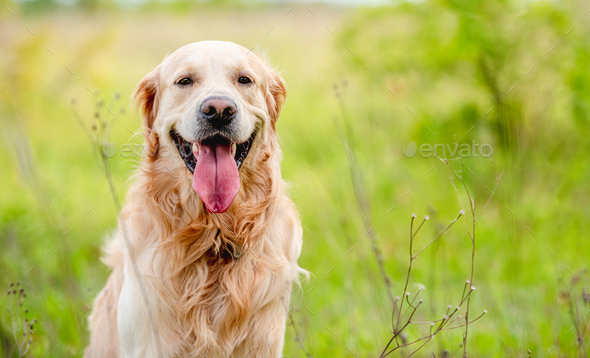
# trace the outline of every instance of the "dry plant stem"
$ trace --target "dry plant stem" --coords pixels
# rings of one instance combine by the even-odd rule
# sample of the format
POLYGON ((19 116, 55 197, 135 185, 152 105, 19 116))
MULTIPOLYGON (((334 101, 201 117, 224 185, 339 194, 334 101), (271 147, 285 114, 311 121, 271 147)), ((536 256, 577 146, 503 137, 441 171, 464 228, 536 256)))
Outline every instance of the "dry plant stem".
MULTIPOLYGON (((404 287, 402 298, 400 305, 399 313, 396 325, 395 330, 394 329, 396 336, 399 332, 399 328, 404 302, 406 295, 410 277, 413 260, 413 228, 415 217, 413 214, 411 221, 410 230, 410 237, 409 254, 410 258, 409 263, 408 270, 404 287)), ((385 350, 388 348, 386 346, 385 350)))
POLYGON ((433 243, 449 229, 463 214, 461 212, 444 230, 426 245, 421 249, 413 256, 412 255, 412 260, 416 258, 421 252, 433 243))
MULTIPOLYGON (((419 306, 422 303, 421 300, 415 308, 410 303, 407 297, 407 290, 411 273, 412 264, 413 262, 423 250, 429 246, 439 238, 462 216, 461 212, 450 224, 423 248, 415 254, 413 252, 413 240, 427 219, 425 217, 415 232, 414 229, 414 225, 415 215, 412 215, 410 230, 409 265, 399 310, 397 309, 397 305, 394 306, 394 311, 398 311, 397 321, 394 328, 393 335, 382 352, 380 357, 385 357, 395 350, 402 347, 406 346, 406 344, 402 345, 398 344, 393 350, 387 352, 391 344, 410 323, 413 316, 419 306), (405 324, 400 329, 404 300, 408 300, 408 305, 414 308, 412 313, 405 324)), ((416 296, 422 291, 420 290, 416 296)), ((462 304, 464 299, 462 296, 462 304)), ((413 303, 416 298, 414 298, 413 303)))
MULTIPOLYGON (((11 294, 9 306, 11 307, 14 312, 11 318, 12 331, 14 335, 15 344, 10 353, 11 355, 14 350, 18 350, 18 357, 24 357, 29 350, 31 345, 29 333, 26 321, 20 316, 22 304, 25 298, 21 295, 16 299, 16 305, 13 305, 14 299, 14 294, 11 294), (16 334, 21 331, 20 330, 22 324, 22 337, 20 334, 16 334), (18 339, 22 339, 20 343, 18 339)), ((15 288, 14 284, 12 287, 15 288)))
MULTIPOLYGON (((379 357, 384 357, 396 350, 424 340, 427 340, 408 356, 412 356, 446 326, 459 308, 455 309, 451 314, 440 321, 440 325, 432 333, 432 327, 429 335, 409 343, 399 344, 399 335, 409 324, 413 323, 411 319, 420 305, 413 306, 414 299, 411 303, 407 297, 409 280, 413 261, 424 250, 434 242, 456 222, 466 211, 462 210, 460 215, 442 232, 414 255, 413 250, 413 240, 424 223, 424 220, 414 232, 414 222, 415 216, 412 217, 410 231, 410 258, 403 295, 398 308, 397 303, 399 299, 394 299, 392 293, 392 285, 384 268, 382 255, 378 246, 377 237, 372 231, 369 202, 364 190, 361 173, 358 166, 352 142, 345 135, 337 119, 334 118, 335 125, 346 151, 354 190, 360 213, 368 236, 370 232, 369 240, 379 268, 380 273, 385 283, 388 295, 393 306, 392 315, 392 336, 379 357), (408 320, 402 326, 402 318, 410 308, 403 312, 404 300, 408 301, 408 306, 413 309, 408 320), (397 346, 388 351, 394 340, 397 346)), ((468 232, 472 243, 471 270, 469 282, 473 282, 475 250, 475 227, 476 223, 475 208, 475 203, 470 194, 464 181, 452 171, 446 159, 444 160, 439 157, 451 170, 454 176, 460 179, 467 193, 470 203, 470 209, 472 216, 471 233, 468 232)), ((467 284, 464 288, 461 300, 461 305, 467 300, 465 323, 466 331, 464 337, 464 357, 466 354, 467 328, 469 324, 468 315, 469 305, 472 289, 465 295, 467 284)), ((339 91, 336 89, 336 96, 346 119, 346 113, 344 103, 339 91)), ((490 201, 498 185, 500 177, 496 176, 496 187, 482 209, 482 213, 490 201)), ((457 187, 451 182, 455 190, 459 193, 457 187)), ((459 194, 459 203, 463 206, 459 194)), ((459 328, 457 326, 449 329, 459 328)))
POLYGON ((587 357, 585 346, 584 335, 584 331, 585 323, 580 315, 579 307, 578 303, 578 299, 574 292, 576 284, 579 282, 578 276, 574 276, 568 290, 566 291, 567 295, 568 305, 571 321, 574 323, 574 327, 576 332, 576 340, 579 347, 580 353, 580 357, 587 357), (575 303, 573 298, 571 297, 575 297, 575 303))
MULTIPOLYGON (((473 285, 474 268, 475 248, 476 220, 483 212, 493 196, 498 186, 502 173, 498 176, 496 174, 496 181, 494 189, 484 205, 480 214, 476 217, 475 210, 475 201, 472 197, 464 180, 463 179, 462 175, 464 171, 464 162, 461 160, 461 176, 457 175, 450 166, 449 162, 445 157, 444 159, 437 156, 449 169, 453 176, 461 182, 469 200, 470 208, 472 219, 471 228, 471 232, 468 232, 472 244, 471 257, 471 261, 470 284, 473 285)), ((470 295, 468 296, 465 317, 465 333, 463 339, 463 358, 467 357, 467 343, 469 323, 470 295)), ((459 198, 462 208, 463 206, 459 192, 456 186, 452 183, 453 186, 459 198)))
MULTIPOLYGON (((435 332, 432 332, 428 335, 408 343, 403 344, 393 348, 392 350, 381 356, 381 357, 385 357, 394 351, 401 348, 406 347, 421 341, 426 340, 420 347, 412 352, 407 356, 409 357, 414 354, 439 333, 444 330, 449 330, 460 327, 460 326, 453 327, 445 329, 446 325, 450 322, 455 322, 451 320, 457 312, 462 304, 466 301, 473 291, 474 290, 470 290, 467 294, 462 296, 461 303, 452 311, 448 317, 440 320, 432 321, 430 322, 440 322, 440 325, 436 328, 435 332)), ((481 318, 486 312, 484 311, 483 315, 468 323, 472 323, 481 318)), ((401 332, 409 323, 413 323, 410 318, 409 322, 399 331, 401 332)))
MULTIPOLYGON (((440 159, 447 165, 455 177, 460 180, 469 199, 471 216, 471 223, 468 222, 466 216, 466 222, 471 229, 467 232, 472 244, 470 280, 466 282, 462 293, 460 305, 448 316, 450 308, 447 310, 447 314, 444 319, 428 322, 440 322, 439 326, 427 336, 421 338, 409 343, 399 344, 388 352, 387 350, 391 344, 403 330, 407 325, 411 323, 411 317, 405 325, 400 329, 401 318, 403 310, 404 299, 402 299, 399 310, 394 305, 394 312, 398 311, 397 323, 393 333, 395 334, 390 340, 381 355, 381 357, 385 357, 397 349, 425 340, 419 347, 410 353, 407 357, 412 356, 431 340, 434 336, 443 330, 450 330, 462 327, 465 327, 465 334, 463 338, 463 356, 466 357, 466 349, 468 326, 485 315, 486 311, 474 320, 470 321, 468 317, 471 295, 475 288, 467 289, 473 283, 474 269, 475 247, 475 231, 477 218, 475 212, 475 203, 463 179, 452 170, 447 160, 440 159), (451 320, 460 306, 467 302, 465 318, 465 323, 457 326, 445 328, 448 324, 456 321, 456 319, 451 320)), ((413 239, 422 226, 424 221, 414 233, 413 227, 415 215, 412 218, 410 232, 410 262, 404 290, 404 296, 406 296, 410 273, 411 273, 412 262, 420 253, 434 242, 456 222, 465 211, 463 209, 460 214, 436 237, 415 254, 413 254, 413 239)), ((496 182, 494 190, 486 202, 480 214, 481 215, 490 201, 498 186, 501 175, 496 175, 496 182)), ((462 210, 463 206, 458 189, 451 180, 451 183, 458 195, 462 210)), ((413 306, 408 299, 408 305, 413 306)), ((462 173, 463 171, 463 162, 462 164, 462 173)))
MULTIPOLYGON (((466 324, 462 324, 457 326, 446 328, 441 329, 443 330, 451 330, 465 326, 466 326, 466 324)), ((486 313, 487 312, 483 312, 482 314, 473 320, 468 323, 470 324, 478 320, 483 317, 486 313)))
POLYGON ((312 356, 306 349, 302 342, 301 337, 300 337, 294 320, 292 315, 289 315, 289 318, 292 326, 295 333, 295 339, 298 343, 300 347, 308 358, 312 358, 312 356))
MULTIPOLYGON (((345 149, 347 156, 354 191, 358 206, 363 222, 365 231, 369 237, 369 242, 377 263, 380 274, 385 284, 388 297, 392 305, 395 306, 395 300, 393 296, 393 286, 389 277, 386 272, 383 262, 383 256, 378 245, 378 240, 377 236, 371 228, 373 227, 371 217, 369 201, 364 190, 362 175, 357 162, 355 153, 350 141, 346 137, 337 119, 334 117, 334 122, 345 149)), ((344 114, 344 105, 339 95, 336 95, 341 105, 344 114)))

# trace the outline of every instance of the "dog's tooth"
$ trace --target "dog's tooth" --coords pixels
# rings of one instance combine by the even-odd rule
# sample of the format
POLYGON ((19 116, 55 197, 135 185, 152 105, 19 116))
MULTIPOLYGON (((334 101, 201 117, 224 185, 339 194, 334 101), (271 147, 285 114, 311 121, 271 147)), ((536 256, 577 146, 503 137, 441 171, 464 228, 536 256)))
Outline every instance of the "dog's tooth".
POLYGON ((194 154, 197 155, 199 154, 200 148, 200 143, 193 143, 192 148, 194 154))
POLYGON ((232 143, 231 148, 231 156, 235 156, 237 146, 236 143, 232 143))

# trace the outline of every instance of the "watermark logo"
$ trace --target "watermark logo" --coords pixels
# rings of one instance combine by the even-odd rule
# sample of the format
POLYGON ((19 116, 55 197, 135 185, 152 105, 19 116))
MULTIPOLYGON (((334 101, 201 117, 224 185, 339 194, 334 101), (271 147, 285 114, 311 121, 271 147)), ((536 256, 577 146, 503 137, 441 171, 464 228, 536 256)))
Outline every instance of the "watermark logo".
POLYGON ((416 156, 415 155, 417 151, 417 146, 415 142, 410 142, 408 145, 403 147, 403 152, 405 156, 410 158, 414 156, 416 156))
MULTIPOLYGON (((164 144, 160 144, 154 149, 150 149, 144 144, 125 143, 119 146, 114 142, 106 143, 101 146, 103 156, 108 158, 112 158, 118 155, 123 158, 131 158, 136 159, 145 157, 156 158, 171 158, 179 155, 177 147, 164 144)), ((186 153, 192 152, 192 148, 190 144, 182 144, 181 149, 186 153)))
POLYGON ((110 142, 110 143, 103 146, 103 153, 105 157, 110 158, 115 156, 117 152, 117 148, 116 143, 112 142, 110 142))
POLYGON ((407 145, 403 147, 403 154, 409 158, 414 157, 417 153, 422 157, 427 158, 433 156, 438 156, 442 158, 454 158, 458 157, 463 158, 473 157, 474 158, 480 157, 489 158, 493 153, 493 146, 488 143, 479 144, 474 141, 470 143, 459 143, 457 142, 453 144, 431 143, 420 144, 419 148, 415 142, 411 142, 407 145))

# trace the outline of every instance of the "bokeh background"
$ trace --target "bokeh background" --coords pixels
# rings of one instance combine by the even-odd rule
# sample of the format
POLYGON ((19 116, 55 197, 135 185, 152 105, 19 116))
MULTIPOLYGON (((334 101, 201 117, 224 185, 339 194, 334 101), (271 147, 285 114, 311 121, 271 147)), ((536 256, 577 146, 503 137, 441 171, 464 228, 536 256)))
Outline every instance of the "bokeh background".
MULTIPOLYGON (((0 348, 6 357, 19 356, 14 338, 31 340, 28 356, 80 357, 88 340, 86 317, 109 272, 99 260, 106 235, 115 228, 117 209, 113 194, 123 202, 129 178, 140 159, 109 152, 110 186, 96 149, 96 143, 139 144, 140 119, 130 103, 130 95, 141 78, 178 47, 199 40, 230 40, 264 54, 281 70, 288 85, 288 99, 277 126, 284 154, 283 175, 302 216, 305 243, 299 264, 313 274, 292 297, 292 321, 287 332, 284 357, 378 357, 391 336, 391 305, 370 241, 375 238, 396 297, 402 295, 407 271, 411 213, 430 216, 414 243, 420 249, 455 218, 463 206, 468 213, 414 261, 409 288, 414 294, 422 283, 424 303, 414 320, 426 322, 442 318, 449 304, 456 306, 471 269, 470 216, 464 190, 457 196, 449 168, 436 157, 405 156, 402 148, 427 144, 491 144, 494 159, 444 153, 454 171, 465 180, 479 213, 495 186, 497 174, 503 173, 494 196, 477 223, 471 316, 489 312, 469 327, 467 352, 473 357, 516 357, 539 356, 567 357, 586 356, 590 342, 590 285, 585 279, 590 257, 590 18, 588 1, 465 0, 300 2, 168 1, 25 0, 0 2, 0 284, 8 292, 0 297, 0 348), (22 325, 33 323, 34 336, 22 325)), ((441 333, 414 356, 462 357, 462 328, 441 333)), ((411 326, 402 338, 409 341, 428 334, 428 324, 411 326)), ((407 348, 391 355, 405 357, 413 351, 407 348)))

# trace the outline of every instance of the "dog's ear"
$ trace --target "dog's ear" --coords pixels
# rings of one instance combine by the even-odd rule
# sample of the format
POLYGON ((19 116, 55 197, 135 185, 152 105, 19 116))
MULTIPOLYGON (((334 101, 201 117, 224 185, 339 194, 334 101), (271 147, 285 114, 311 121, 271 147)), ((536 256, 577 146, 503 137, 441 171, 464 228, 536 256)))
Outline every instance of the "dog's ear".
POLYGON ((159 99, 160 95, 159 90, 159 78, 160 66, 158 66, 145 76, 136 87, 132 96, 133 100, 140 109, 142 113, 144 128, 151 130, 155 121, 159 104, 159 99))
POLYGON ((265 99, 268 110, 271 120, 271 124, 273 129, 275 128, 275 124, 279 117, 282 108, 285 102, 286 98, 286 86, 285 82, 281 76, 274 70, 267 68, 267 74, 265 94, 265 99))

